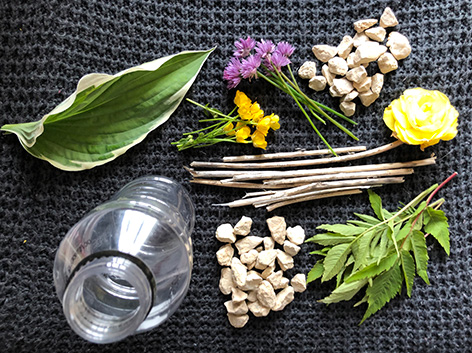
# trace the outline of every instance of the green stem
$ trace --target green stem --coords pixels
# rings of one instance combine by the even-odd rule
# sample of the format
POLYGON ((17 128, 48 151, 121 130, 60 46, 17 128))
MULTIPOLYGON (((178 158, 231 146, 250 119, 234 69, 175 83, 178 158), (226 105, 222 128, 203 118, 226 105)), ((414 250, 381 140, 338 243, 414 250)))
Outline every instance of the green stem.
POLYGON ((205 110, 217 115, 224 117, 228 119, 233 119, 236 117, 232 117, 228 115, 226 115, 217 110, 215 110, 211 108, 209 108, 188 98, 186 98, 186 100, 195 105, 200 107, 205 110))

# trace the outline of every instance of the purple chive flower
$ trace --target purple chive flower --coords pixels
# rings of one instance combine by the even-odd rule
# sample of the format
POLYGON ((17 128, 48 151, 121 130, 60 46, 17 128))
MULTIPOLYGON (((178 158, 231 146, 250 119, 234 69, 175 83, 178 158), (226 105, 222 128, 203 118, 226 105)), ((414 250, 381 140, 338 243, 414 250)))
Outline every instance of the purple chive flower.
POLYGON ((278 72, 279 71, 280 71, 282 67, 287 66, 289 63, 290 65, 290 60, 285 56, 280 53, 280 52, 277 51, 273 53, 270 60, 271 64, 271 65, 267 67, 272 71, 273 71, 274 65, 278 72))
POLYGON ((255 50, 258 55, 263 59, 268 57, 273 53, 275 49, 275 45, 270 40, 266 41, 262 39, 260 43, 259 41, 255 50))
POLYGON ((257 70, 260 66, 261 64, 261 60, 259 56, 255 55, 250 55, 247 59, 243 59, 241 67, 241 73, 242 77, 246 79, 250 79, 254 77, 257 78, 257 70))
POLYGON ((223 78, 227 81, 228 81, 227 85, 228 89, 231 89, 236 87, 240 83, 242 78, 241 75, 241 71, 242 65, 240 60, 236 58, 232 58, 225 69, 223 74, 223 78))
POLYGON ((292 55, 295 49, 293 46, 286 42, 279 42, 277 45, 276 51, 280 53, 282 55, 286 57, 288 57, 292 55))
POLYGON ((237 40, 234 44, 238 50, 234 51, 234 56, 237 58, 244 58, 250 55, 251 50, 253 49, 256 43, 255 40, 252 39, 248 36, 246 40, 242 38, 240 38, 238 42, 237 40))

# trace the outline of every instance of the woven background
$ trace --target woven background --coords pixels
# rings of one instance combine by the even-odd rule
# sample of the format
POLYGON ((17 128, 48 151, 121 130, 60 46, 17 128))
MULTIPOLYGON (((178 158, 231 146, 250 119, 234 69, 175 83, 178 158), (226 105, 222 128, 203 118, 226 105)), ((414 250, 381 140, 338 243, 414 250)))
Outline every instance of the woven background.
MULTIPOLYGON (((420 169, 400 187, 387 187, 377 190, 390 210, 455 171, 460 175, 440 194, 448 199, 443 208, 449 218, 451 229, 451 256, 447 257, 437 244, 428 239, 430 287, 417 278, 411 299, 404 292, 361 326, 357 327, 365 308, 351 308, 354 301, 326 306, 315 302, 333 290, 332 284, 313 284, 282 312, 274 312, 265 318, 251 318, 245 328, 237 330, 229 325, 223 303, 227 299, 218 290, 219 267, 214 256, 219 245, 214 237, 214 229, 223 222, 235 223, 243 214, 254 218, 254 231, 265 236, 267 212, 260 209, 231 209, 212 207, 213 203, 232 200, 243 196, 243 191, 190 185, 183 166, 196 159, 203 160, 256 151, 249 145, 221 145, 201 150, 178 152, 168 143, 179 139, 182 132, 197 129, 201 111, 187 103, 182 104, 167 123, 153 132, 141 143, 111 163, 83 172, 63 172, 29 155, 12 135, 0 135, 0 352, 150 352, 239 351, 398 352, 463 352, 472 349, 472 290, 471 283, 472 246, 470 196, 471 130, 472 4, 467 1, 360 1, 354 3, 338 1, 153 1, 149 0, 15 1, 2 0, 0 6, 0 124, 36 121, 72 93, 79 78, 90 72, 112 73, 166 55, 189 49, 205 49, 218 46, 205 65, 188 95, 191 99, 230 111, 234 92, 227 92, 221 76, 238 37, 250 35, 257 39, 287 40, 297 47, 293 60, 295 67, 314 57, 310 49, 315 44, 337 44, 345 34, 353 35, 352 22, 364 18, 379 17, 386 5, 392 7, 400 22, 398 30, 409 37, 414 51, 395 72, 388 74, 381 97, 368 109, 360 108, 355 117, 360 124, 353 129, 364 145, 375 147, 393 141, 381 118, 384 108, 407 88, 419 86, 443 91, 460 112, 459 134, 455 140, 441 143, 422 153, 419 148, 405 146, 369 161, 402 161, 425 157, 433 152, 438 156, 437 165, 420 169), (115 344, 99 346, 81 340, 68 327, 53 286, 52 271, 56 248, 68 229, 89 210, 107 199, 122 186, 137 177, 149 174, 167 175, 184 184, 195 200, 197 221, 194 235, 194 271, 189 293, 179 310, 163 326, 115 344)), ((242 88, 266 110, 280 114, 282 128, 270 137, 268 152, 323 147, 293 102, 261 81, 242 88)), ((310 202, 281 209, 274 214, 285 216, 289 226, 300 224, 312 235, 321 223, 345 221, 354 212, 368 212, 366 194, 351 197, 310 202)), ((312 244, 303 246, 292 273, 308 271, 315 262, 312 244)), ((334 146, 357 145, 331 126, 322 130, 334 146)), ((325 92, 316 94, 315 98, 335 108, 338 102, 325 92)))

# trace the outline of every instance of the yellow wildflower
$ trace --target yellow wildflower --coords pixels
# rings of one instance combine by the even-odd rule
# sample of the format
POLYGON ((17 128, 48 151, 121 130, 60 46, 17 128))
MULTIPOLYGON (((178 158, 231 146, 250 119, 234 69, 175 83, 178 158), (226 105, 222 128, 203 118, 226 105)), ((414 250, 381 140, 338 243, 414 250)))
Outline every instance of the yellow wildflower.
POLYGON ((236 93, 234 100, 234 103, 239 107, 249 105, 252 103, 250 99, 248 98, 246 94, 238 90, 236 93))
POLYGON ((263 134, 265 137, 270 129, 271 119, 270 117, 265 117, 257 123, 257 125, 256 130, 263 134))
POLYGON ((279 129, 280 127, 279 120, 279 116, 277 115, 272 114, 269 116, 271 121, 270 126, 274 131, 279 129))
POLYGON ((252 137, 253 146, 259 148, 266 149, 267 145, 264 134, 262 133, 258 130, 257 130, 252 134, 251 139, 252 137))
POLYGON ((251 131, 249 127, 248 126, 244 126, 237 130, 236 133, 236 141, 239 143, 247 143, 246 139, 251 135, 251 131))
POLYGON ((229 122, 223 127, 224 133, 225 131, 228 136, 232 136, 235 135, 234 127, 233 123, 229 122))
POLYGON ((253 104, 252 104, 250 109, 251 119, 252 120, 257 123, 264 117, 264 113, 263 110, 260 109, 260 105, 256 102, 253 104))
POLYGON ((441 140, 450 140, 456 136, 458 123, 457 120, 459 114, 455 108, 451 105, 447 96, 436 90, 432 91, 421 88, 407 89, 400 98, 395 100, 385 109, 383 119, 386 124, 392 131, 394 136, 403 142, 412 145, 419 145, 422 150, 427 147, 436 144, 441 140))

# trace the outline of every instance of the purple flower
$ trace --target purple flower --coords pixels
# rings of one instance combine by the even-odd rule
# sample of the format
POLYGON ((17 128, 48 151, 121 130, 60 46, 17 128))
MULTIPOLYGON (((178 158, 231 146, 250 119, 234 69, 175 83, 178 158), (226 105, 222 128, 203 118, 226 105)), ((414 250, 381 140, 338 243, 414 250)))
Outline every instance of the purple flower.
POLYGON ((242 78, 241 75, 241 71, 242 65, 240 60, 236 58, 232 58, 229 63, 225 69, 223 74, 223 78, 227 81, 228 81, 227 85, 228 89, 231 89, 236 87, 240 83, 242 78))
POLYGON ((279 70, 280 72, 281 68, 290 64, 290 60, 285 56, 280 53, 281 52, 276 51, 271 57, 270 61, 271 65, 268 66, 269 70, 273 72, 274 67, 274 65, 278 72, 279 70))
POLYGON ((278 52, 282 55, 286 57, 288 57, 292 55, 295 49, 293 46, 286 42, 279 42, 277 45, 276 52, 278 52))
POLYGON ((238 42, 237 40, 234 44, 238 50, 234 51, 234 56, 237 58, 244 58, 250 55, 251 50, 254 48, 255 44, 255 40, 252 39, 248 36, 246 40, 242 38, 240 38, 238 42))
POLYGON ((257 71, 259 67, 261 64, 261 59, 258 55, 252 55, 247 58, 248 59, 243 59, 241 69, 241 73, 242 77, 246 79, 250 79, 254 77, 257 78, 257 71))
POLYGON ((272 54, 275 49, 275 45, 269 40, 270 41, 266 41, 262 39, 260 43, 259 41, 255 50, 258 55, 263 59, 270 56, 270 54, 272 54))

